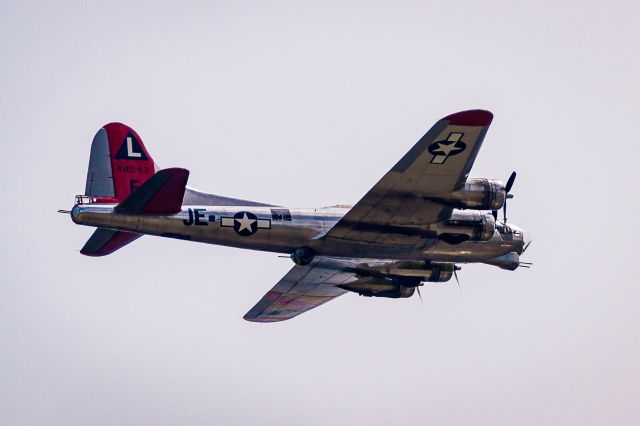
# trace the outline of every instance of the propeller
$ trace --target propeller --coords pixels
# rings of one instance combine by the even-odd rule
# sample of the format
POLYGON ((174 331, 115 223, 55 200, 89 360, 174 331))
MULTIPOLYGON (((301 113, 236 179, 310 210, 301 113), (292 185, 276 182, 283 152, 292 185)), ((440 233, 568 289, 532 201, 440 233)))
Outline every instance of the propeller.
POLYGON ((454 265, 454 268, 453 273, 458 286, 460 293, 461 291, 461 287, 459 279, 457 274, 457 270, 461 270, 461 267, 454 265))
POLYGON ((514 197, 513 196, 513 195, 509 193, 514 183, 516 177, 516 173, 514 170, 510 176, 507 181, 505 188, 506 198, 505 197, 505 202, 503 206, 503 219, 506 227, 507 219, 507 200, 514 197))
MULTIPOLYGON (((453 269, 453 274, 457 283, 459 291, 461 292, 461 287, 459 279, 457 273, 457 271, 463 269, 459 266, 454 264, 453 269)), ((424 304, 421 293, 420 288, 423 284, 422 282, 416 285, 415 288, 419 298, 422 305, 424 305, 424 304)))
POLYGON ((505 192, 508 194, 510 191, 514 183, 516 177, 516 173, 514 170, 510 176, 507 181, 505 188, 505 192))
MULTIPOLYGON (((506 226, 507 218, 507 199, 513 198, 513 196, 510 192, 514 183, 516 176, 515 170, 509 177, 505 186, 505 201, 503 207, 503 217, 504 223, 506 226)), ((497 222, 498 210, 492 210, 492 214, 497 222)))

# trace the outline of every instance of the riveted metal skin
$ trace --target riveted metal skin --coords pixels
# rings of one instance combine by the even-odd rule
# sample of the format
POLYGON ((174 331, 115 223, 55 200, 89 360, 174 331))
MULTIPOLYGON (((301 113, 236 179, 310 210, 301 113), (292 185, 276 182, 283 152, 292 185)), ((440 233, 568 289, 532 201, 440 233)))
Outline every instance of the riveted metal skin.
POLYGON ((452 193, 450 199, 453 207, 481 210, 498 210, 502 208, 506 199, 505 186, 501 181, 497 180, 482 178, 469 178, 462 189, 452 193))
MULTIPOLYGON (((301 247, 309 247, 316 255, 354 257, 353 253, 363 250, 368 254, 362 258, 401 260, 424 260, 458 262, 481 261, 494 258, 510 252, 520 252, 524 245, 523 233, 516 235, 512 232, 505 235, 497 231, 491 214, 472 210, 464 211, 455 210, 450 223, 422 230, 422 243, 414 246, 395 246, 391 244, 379 244, 356 241, 346 242, 340 246, 324 245, 322 238, 316 238, 329 230, 347 212, 349 208, 289 209, 291 221, 273 221, 271 208, 251 206, 218 207, 210 206, 184 206, 180 212, 172 215, 146 215, 119 213, 114 209, 116 205, 88 204, 74 206, 71 212, 72 220, 78 224, 103 228, 241 248, 291 254, 301 247), (269 228, 258 228, 249 236, 240 235, 233 226, 225 226, 226 221, 231 221, 237 213, 246 211, 256 216, 257 220, 269 221, 269 228), (454 244, 438 239, 438 235, 454 232, 470 234, 476 241, 469 240, 454 244), (193 218, 195 210, 202 219, 198 224, 193 218)), ((511 230, 520 230, 514 225, 508 224, 511 230)))
POLYGON ((512 224, 496 222, 498 209, 506 216, 506 202, 516 175, 514 171, 505 185, 501 181, 468 177, 494 115, 487 110, 466 110, 449 115, 436 122, 390 170, 353 206, 335 206, 323 208, 290 208, 201 192, 187 186, 189 171, 181 168, 158 169, 137 132, 122 123, 109 123, 99 130, 93 141, 84 195, 77 197, 76 204, 69 213, 75 223, 97 228, 81 250, 82 254, 95 257, 111 254, 144 234, 240 248, 287 254, 295 264, 242 318, 254 322, 274 322, 288 320, 348 292, 371 297, 410 298, 423 283, 442 283, 456 277, 457 263, 481 262, 510 270, 531 265, 518 259, 531 242, 523 230, 512 224))
POLYGON ((446 234, 462 235, 467 236, 469 241, 486 241, 490 240, 494 233, 496 227, 494 218, 490 212, 482 212, 475 210, 462 211, 458 210, 454 210, 450 218, 444 222, 434 225, 439 235, 446 234))
POLYGON ((443 263, 439 262, 403 261, 390 262, 374 264, 364 263, 359 264, 354 270, 358 276, 365 277, 389 277, 413 279, 419 279, 420 282, 447 282, 452 278, 455 268, 455 264, 447 262, 443 263))
POLYGON ((498 210, 502 208, 506 199, 505 185, 501 181, 497 180, 482 178, 469 178, 461 189, 446 193, 426 196, 425 200, 431 201, 446 206, 462 209, 487 210, 498 210))
POLYGON ((347 284, 339 285, 338 287, 348 291, 355 292, 362 296, 370 297, 401 298, 410 298, 415 292, 416 286, 406 286, 399 284, 394 280, 385 278, 381 278, 377 279, 372 279, 365 282, 360 282, 353 284, 347 284))

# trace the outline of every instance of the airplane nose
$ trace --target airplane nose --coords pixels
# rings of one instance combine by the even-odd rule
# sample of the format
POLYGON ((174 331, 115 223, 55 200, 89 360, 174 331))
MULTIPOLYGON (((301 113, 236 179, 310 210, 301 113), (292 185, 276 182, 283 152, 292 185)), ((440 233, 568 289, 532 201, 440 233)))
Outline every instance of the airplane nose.
POLYGON ((531 241, 530 234, 521 228, 511 224, 509 225, 511 232, 511 240, 514 244, 514 251, 520 255, 524 253, 531 241))

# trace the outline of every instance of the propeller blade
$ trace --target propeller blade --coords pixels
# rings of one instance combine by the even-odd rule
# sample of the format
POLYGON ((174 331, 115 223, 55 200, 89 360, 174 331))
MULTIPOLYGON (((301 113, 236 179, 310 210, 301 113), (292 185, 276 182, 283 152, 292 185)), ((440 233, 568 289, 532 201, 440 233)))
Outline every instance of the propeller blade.
POLYGON ((508 193, 509 193, 514 183, 516 176, 516 172, 514 171, 509 177, 505 187, 505 192, 508 193))
POLYGON ((503 206, 503 219, 505 226, 507 222, 507 203, 505 199, 505 202, 503 206))
POLYGON ((454 272, 453 270, 454 276, 456 281, 460 292, 461 292, 461 286, 457 275, 457 271, 454 266, 454 272))
POLYGON ((516 176, 516 172, 514 170, 508 179, 507 182, 505 186, 505 191, 506 195, 505 200, 503 207, 503 219, 505 226, 507 222, 507 199, 512 198, 514 197, 509 193, 511 190, 515 180, 516 176))
POLYGON ((418 295, 421 303, 423 306, 423 300, 421 295, 420 288, 419 286, 416 287, 417 293, 418 295))

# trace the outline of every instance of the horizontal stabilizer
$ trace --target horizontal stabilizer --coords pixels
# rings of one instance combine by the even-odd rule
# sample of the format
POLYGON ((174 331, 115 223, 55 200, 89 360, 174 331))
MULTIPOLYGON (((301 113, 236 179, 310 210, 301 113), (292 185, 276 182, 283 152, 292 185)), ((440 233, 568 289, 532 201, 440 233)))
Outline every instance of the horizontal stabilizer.
POLYGON ((123 213, 169 214, 178 213, 181 209, 186 185, 189 175, 189 171, 181 168, 170 168, 158 171, 116 207, 117 211, 123 213))
POLYGON ((92 235, 81 250, 80 253, 84 255, 95 257, 104 256, 112 253, 142 236, 142 234, 98 228, 92 235))

